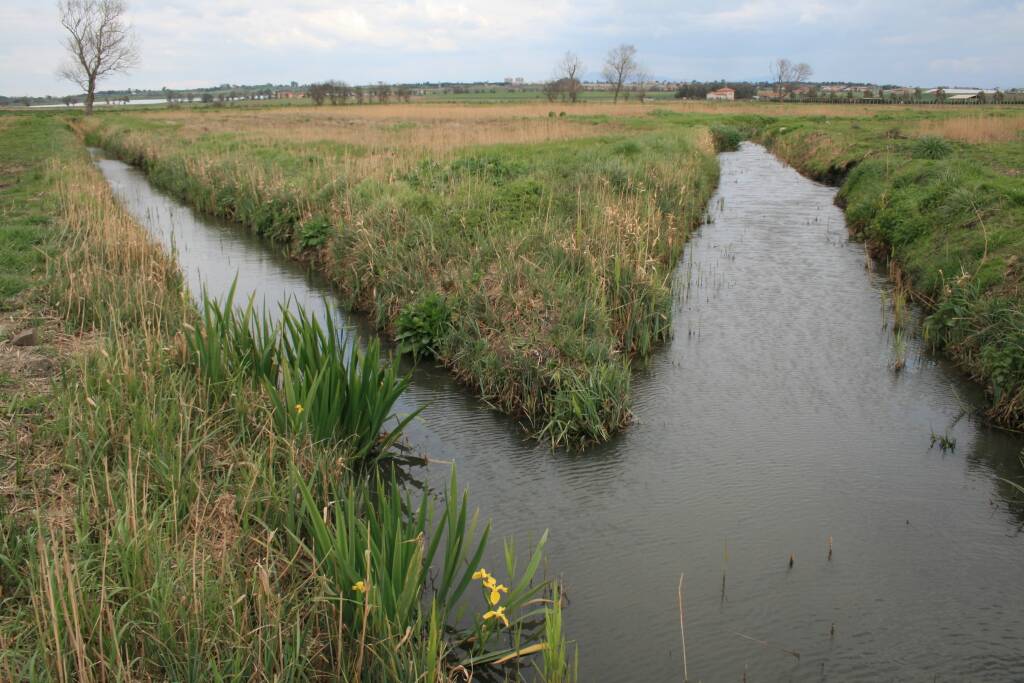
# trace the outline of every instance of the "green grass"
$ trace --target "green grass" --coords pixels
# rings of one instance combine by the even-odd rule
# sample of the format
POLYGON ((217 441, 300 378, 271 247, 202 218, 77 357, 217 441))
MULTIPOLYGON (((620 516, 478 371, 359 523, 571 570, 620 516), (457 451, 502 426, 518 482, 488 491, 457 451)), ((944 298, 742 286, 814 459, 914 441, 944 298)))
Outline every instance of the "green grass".
MULTIPOLYGON (((383 455, 402 427, 384 419, 405 382, 374 350, 357 353, 344 345, 330 325, 297 312, 275 324, 251 308, 228 314, 223 303, 194 310, 174 263, 119 206, 78 140, 57 117, 0 117, 0 150, 31 139, 14 158, 19 186, 35 188, 12 199, 8 215, 34 215, 47 225, 45 267, 22 276, 20 305, 29 313, 58 315, 68 337, 56 354, 61 365, 49 388, 34 396, 41 410, 11 416, 0 445, 0 675, 1 680, 249 680, 448 681, 460 662, 477 662, 500 678, 519 680, 566 668, 564 662, 523 655, 497 663, 514 649, 554 638, 563 654, 560 619, 526 602, 549 595, 554 588, 536 578, 543 543, 533 549, 521 571, 501 574, 511 589, 499 599, 511 620, 508 628, 483 618, 489 603, 468 589, 489 535, 452 476, 450 490, 425 493, 415 506, 381 469, 355 466, 369 454, 383 455), (305 386, 307 427, 279 421, 288 374, 305 386), (443 584, 425 580, 433 568, 448 579, 443 584)), ((0 261, 13 254, 5 244, 0 261)), ((293 414, 291 395, 283 408, 293 414)))
POLYGON ((62 126, 56 118, 47 117, 43 126, 30 116, 9 116, 0 119, 4 144, 0 149, 0 252, 4 257, 0 262, 0 310, 6 310, 15 305, 15 299, 35 283, 44 269, 45 255, 52 232, 50 204, 46 195, 47 185, 46 174, 48 157, 45 150, 52 147, 51 135, 62 126))

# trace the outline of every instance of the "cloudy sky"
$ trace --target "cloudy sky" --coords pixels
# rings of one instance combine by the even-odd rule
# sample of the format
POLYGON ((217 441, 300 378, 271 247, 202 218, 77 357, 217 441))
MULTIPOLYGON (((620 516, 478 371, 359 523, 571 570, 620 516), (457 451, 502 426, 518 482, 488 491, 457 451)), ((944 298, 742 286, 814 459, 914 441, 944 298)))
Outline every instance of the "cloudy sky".
MULTIPOLYGON (((113 77, 100 87, 185 88, 227 83, 306 82, 336 77, 353 83, 498 80, 511 75, 538 81, 549 77, 559 56, 570 49, 584 58, 587 78, 597 78, 607 49, 622 42, 635 44, 645 69, 659 79, 764 79, 772 57, 783 56, 812 64, 816 79, 932 86, 1024 87, 1024 0, 613 0, 394 0, 389 2, 334 0, 130 0, 129 17, 140 38, 143 62, 132 75, 113 77)), ((76 89, 54 76, 63 56, 55 2, 44 0, 4 0, 0 8, 0 95, 66 94, 76 89)))

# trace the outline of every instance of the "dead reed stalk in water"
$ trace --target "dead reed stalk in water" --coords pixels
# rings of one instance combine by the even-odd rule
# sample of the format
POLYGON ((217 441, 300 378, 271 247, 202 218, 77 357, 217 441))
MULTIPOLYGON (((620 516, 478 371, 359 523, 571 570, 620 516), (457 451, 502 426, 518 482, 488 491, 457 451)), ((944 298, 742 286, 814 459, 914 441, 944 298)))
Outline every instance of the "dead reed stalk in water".
POLYGON ((682 648, 682 652, 684 675, 684 683, 688 682, 688 673, 685 634, 685 622, 684 597, 684 574, 681 573, 678 588, 678 598, 680 621, 682 648))
POLYGON ((801 656, 799 652, 794 650, 790 650, 773 644, 768 641, 759 639, 734 631, 733 634, 756 643, 766 648, 773 649, 777 649, 783 653, 794 657, 799 660, 801 656))

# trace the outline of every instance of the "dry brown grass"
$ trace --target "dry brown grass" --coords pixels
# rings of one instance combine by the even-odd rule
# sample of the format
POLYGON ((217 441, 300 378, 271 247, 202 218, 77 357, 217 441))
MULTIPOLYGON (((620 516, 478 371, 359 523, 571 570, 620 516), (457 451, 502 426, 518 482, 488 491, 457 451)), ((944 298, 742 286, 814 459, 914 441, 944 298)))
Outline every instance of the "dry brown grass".
POLYGON ((529 144, 609 134, 622 130, 618 119, 641 116, 657 111, 705 114, 759 114, 771 116, 821 115, 833 117, 871 116, 880 111, 878 107, 745 102, 672 101, 640 103, 584 103, 574 104, 539 102, 499 104, 417 104, 325 106, 292 106, 249 108, 228 108, 213 111, 169 110, 148 113, 143 116, 178 125, 180 134, 190 138, 210 134, 234 133, 254 142, 282 141, 293 143, 311 143, 324 141, 361 146, 369 149, 371 156, 386 150, 408 150, 443 155, 467 146, 501 144, 529 144), (608 116, 611 120, 596 124, 561 118, 562 112, 576 116, 608 116))
POLYGON ((1021 140, 1024 129, 1024 116, 998 116, 979 114, 945 119, 921 121, 916 132, 921 135, 931 135, 968 143, 984 143, 1011 142, 1021 140))
POLYGON ((466 146, 498 144, 527 144, 571 139, 608 133, 615 125, 596 126, 549 116, 536 110, 506 111, 504 107, 485 108, 454 105, 438 106, 395 105, 391 106, 301 107, 225 110, 212 113, 162 112, 151 114, 154 118, 179 125, 181 134, 188 137, 210 134, 235 133, 257 143, 276 141, 299 143, 329 142, 360 146, 372 150, 412 150, 441 155, 466 146))

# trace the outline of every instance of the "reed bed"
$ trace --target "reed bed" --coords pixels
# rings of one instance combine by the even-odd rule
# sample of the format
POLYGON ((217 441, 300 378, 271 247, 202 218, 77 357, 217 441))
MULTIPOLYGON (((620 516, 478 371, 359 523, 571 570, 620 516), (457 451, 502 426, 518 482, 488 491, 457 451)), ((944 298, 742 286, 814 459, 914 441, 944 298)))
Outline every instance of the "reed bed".
MULTIPOLYGON (((623 133, 621 124, 540 118, 529 124, 545 131, 585 126, 596 131, 588 136, 533 143, 459 147, 461 138, 448 127, 424 123, 424 129, 456 142, 435 144, 443 153, 407 146, 399 132, 385 150, 375 142, 361 144, 265 138, 263 131, 274 126, 285 137, 289 128, 279 125, 297 112, 268 109, 267 116, 226 112, 166 121, 132 116, 97 119, 87 132, 90 140, 146 170, 153 181, 201 209, 245 224, 296 256, 313 262, 334 281, 353 307, 370 313, 381 330, 402 340, 410 337, 405 325, 430 301, 440 322, 421 344, 495 407, 523 419, 529 430, 554 444, 578 447, 605 440, 629 422, 630 362, 644 358, 669 335, 671 306, 670 274, 691 228, 698 224, 717 175, 712 139, 703 128, 664 125, 655 120, 640 130, 623 133), (209 131, 193 135, 200 119, 209 131)), ((438 108, 460 122, 466 107, 438 108)), ((478 123, 484 136, 498 124, 478 123)), ((486 108, 477 118, 497 115, 486 108)))
POLYGON ((937 136, 951 140, 974 144, 983 143, 1005 143, 1021 141, 1024 130, 1024 117, 1007 115, 979 114, 970 116, 962 116, 922 121, 917 127, 918 134, 925 136, 937 136))
POLYGON ((558 611, 545 608, 555 588, 538 576, 544 539, 518 564, 515 549, 506 549, 507 564, 487 581, 476 578, 490 535, 453 476, 447 491, 423 493, 416 502, 378 465, 402 426, 385 418, 406 381, 374 351, 354 353, 332 327, 300 312, 272 325, 262 311, 209 301, 196 312, 171 259, 125 214, 73 136, 55 118, 27 118, 6 130, 12 135, 43 132, 24 166, 56 200, 49 210, 58 233, 38 296, 60 311, 70 329, 100 335, 103 343, 66 358, 44 410, 30 423, 32 440, 17 444, 17 458, 1 462, 4 498, 0 501, 0 679, 52 681, 157 680, 237 680, 454 681, 486 668, 497 678, 517 680, 565 672, 567 652, 558 611), (287 395, 287 414, 305 415, 305 425, 281 424, 275 393, 287 395), (289 375, 307 389, 301 414, 287 393, 289 375), (550 641, 559 655, 538 656, 550 641))

